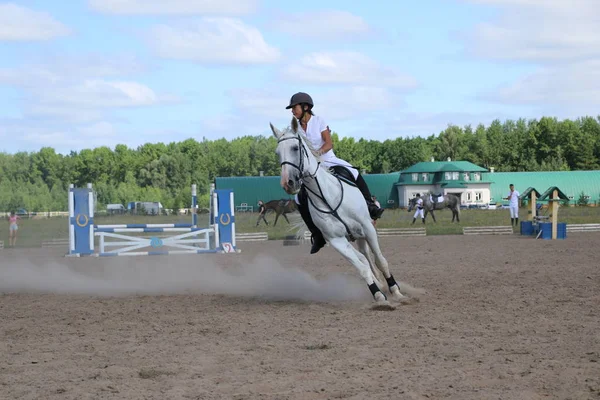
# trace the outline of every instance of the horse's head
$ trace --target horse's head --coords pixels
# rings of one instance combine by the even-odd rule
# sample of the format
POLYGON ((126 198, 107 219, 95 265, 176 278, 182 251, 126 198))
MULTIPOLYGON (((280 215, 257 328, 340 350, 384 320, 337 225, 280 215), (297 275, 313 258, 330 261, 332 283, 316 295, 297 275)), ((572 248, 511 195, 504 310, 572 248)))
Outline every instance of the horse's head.
POLYGON ((416 202, 417 198, 415 197, 410 199, 409 198, 408 207, 408 212, 411 212, 414 207, 416 206, 416 202))
POLYGON ((276 150, 281 167, 281 187, 289 194, 294 194, 298 193, 301 187, 302 180, 308 177, 314 177, 318 168, 318 163, 315 157, 312 153, 310 147, 299 132, 288 129, 282 132, 270 124, 271 129, 278 142, 276 150))

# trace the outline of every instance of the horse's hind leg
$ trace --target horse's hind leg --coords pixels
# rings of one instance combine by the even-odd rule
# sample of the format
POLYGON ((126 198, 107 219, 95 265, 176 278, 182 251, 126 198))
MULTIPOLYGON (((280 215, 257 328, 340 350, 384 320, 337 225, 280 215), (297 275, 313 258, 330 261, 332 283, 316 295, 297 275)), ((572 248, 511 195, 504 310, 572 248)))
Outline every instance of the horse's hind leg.
POLYGON ((281 214, 277 213, 276 216, 273 226, 276 226, 277 221, 280 215, 281 214))
POLYGON ((378 304, 392 308, 388 302, 386 297, 380 289, 374 279, 374 275, 368 265, 361 261, 359 254, 353 246, 344 238, 334 238, 330 240, 330 246, 334 248, 351 263, 355 267, 366 282, 373 297, 378 304))
POLYGON ((363 263, 366 261, 370 267, 371 271, 378 286, 383 287, 386 281, 383 275, 381 270, 377 267, 373 259, 367 242, 365 238, 358 238, 357 241, 358 248, 357 253, 359 257, 363 263))
POLYGON ((389 265, 380 248, 375 228, 371 229, 367 227, 366 232, 366 240, 375 258, 375 264, 383 274, 389 289, 389 291, 395 300, 400 300, 406 298, 400 291, 399 286, 395 280, 389 269, 389 265))
POLYGON ((434 212, 432 209, 430 212, 433 220, 435 224, 436 223, 437 223, 434 213, 434 212))
POLYGON ((282 216, 284 217, 288 224, 290 223, 286 215, 286 213, 283 213, 282 216))

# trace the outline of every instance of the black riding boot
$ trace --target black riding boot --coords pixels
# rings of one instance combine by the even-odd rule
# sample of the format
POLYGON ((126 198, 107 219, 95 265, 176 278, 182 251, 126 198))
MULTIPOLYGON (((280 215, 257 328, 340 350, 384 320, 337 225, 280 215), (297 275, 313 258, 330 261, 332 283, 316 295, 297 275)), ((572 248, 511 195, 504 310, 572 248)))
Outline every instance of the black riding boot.
POLYGON ((365 181, 363 177, 359 174, 356 180, 357 186, 362 193, 367 203, 368 208, 370 215, 373 220, 379 219, 385 210, 383 208, 379 208, 372 200, 372 196, 365 181))
POLYGON ((312 234, 311 240, 312 246, 310 253, 311 254, 317 253, 321 248, 325 246, 326 242, 320 230, 316 226, 312 220, 308 204, 308 198, 303 188, 299 195, 299 199, 300 203, 298 206, 298 210, 305 223, 312 234))

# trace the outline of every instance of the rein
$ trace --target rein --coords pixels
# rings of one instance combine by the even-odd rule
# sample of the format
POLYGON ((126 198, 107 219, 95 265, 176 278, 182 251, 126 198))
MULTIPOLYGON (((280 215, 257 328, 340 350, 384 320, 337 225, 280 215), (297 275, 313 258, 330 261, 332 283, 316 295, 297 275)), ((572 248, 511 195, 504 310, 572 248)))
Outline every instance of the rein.
POLYGON ((326 214, 330 214, 340 221, 344 226, 351 241, 355 241, 354 237, 346 223, 341 218, 337 212, 343 202, 344 194, 344 190, 343 183, 340 179, 336 177, 340 185, 341 195, 339 202, 334 209, 325 198, 320 184, 316 176, 320 166, 320 162, 318 162, 313 174, 305 173, 304 168, 304 158, 307 157, 310 164, 310 159, 308 156, 308 151, 298 133, 295 137, 282 138, 278 140, 278 143, 287 140, 291 140, 295 139, 298 140, 300 151, 300 161, 298 165, 288 161, 284 161, 280 163, 280 166, 289 165, 297 169, 301 172, 303 178, 306 176, 314 179, 319 190, 319 194, 308 188, 302 181, 302 185, 306 190, 325 203, 329 210, 323 210, 317 207, 309 194, 307 197, 310 202, 317 211, 326 214))

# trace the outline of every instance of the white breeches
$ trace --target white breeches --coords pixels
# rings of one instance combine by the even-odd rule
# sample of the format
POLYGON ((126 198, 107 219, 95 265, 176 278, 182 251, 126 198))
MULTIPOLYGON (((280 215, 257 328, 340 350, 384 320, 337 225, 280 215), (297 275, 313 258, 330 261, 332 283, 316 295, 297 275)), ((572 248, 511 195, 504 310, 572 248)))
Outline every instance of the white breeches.
POLYGON ((418 209, 417 207, 417 209, 413 217, 414 218, 416 218, 420 215, 421 218, 424 218, 424 210, 422 209, 418 209))
MULTIPOLYGON (((345 161, 334 156, 329 156, 326 160, 322 160, 321 163, 324 167, 330 168, 334 166, 339 166, 337 165, 346 166, 356 180, 360 172, 357 169, 353 168, 351 164, 345 161)), ((300 204, 297 193, 294 197, 296 204, 300 204)))
POLYGON ((336 157, 330 157, 326 160, 322 160, 321 163, 328 168, 339 165, 343 166, 348 167, 348 169, 352 174, 355 180, 356 179, 357 179, 359 172, 358 170, 352 167, 352 165, 345 161, 336 157))
POLYGON ((510 211, 511 218, 518 218, 518 206, 512 206, 512 205, 509 207, 510 211))

